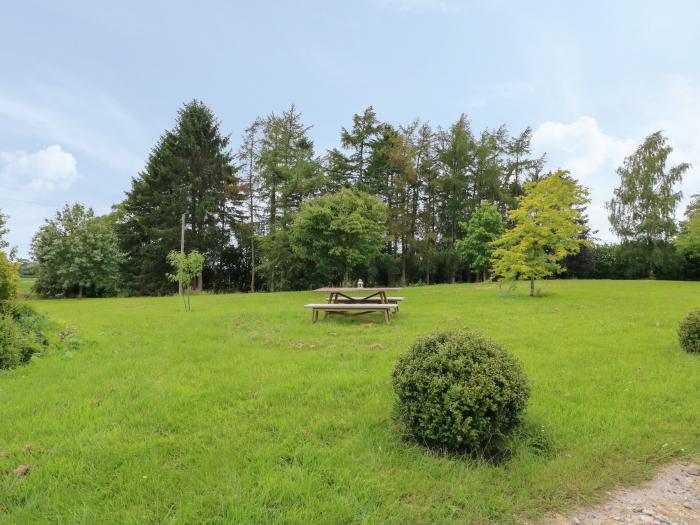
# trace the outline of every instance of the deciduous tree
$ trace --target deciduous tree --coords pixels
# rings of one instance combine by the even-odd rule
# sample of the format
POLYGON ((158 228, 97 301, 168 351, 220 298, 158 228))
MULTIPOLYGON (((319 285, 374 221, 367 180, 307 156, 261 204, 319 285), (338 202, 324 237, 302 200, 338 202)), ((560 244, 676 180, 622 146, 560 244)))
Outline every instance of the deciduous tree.
POLYGON ((119 250, 114 224, 114 218, 110 216, 95 217, 92 209, 78 203, 58 211, 53 219, 46 221, 33 238, 31 252, 38 265, 36 289, 42 295, 107 295, 116 293, 119 283, 119 273, 123 255, 119 250))
POLYGON ((660 243, 669 242, 677 231, 675 212, 682 195, 676 189, 676 185, 681 182, 683 174, 690 168, 689 164, 683 163, 667 168, 666 164, 672 148, 661 132, 657 131, 647 137, 634 153, 625 159, 617 171, 620 181, 612 199, 606 203, 613 231, 625 241, 633 241, 641 243, 645 248, 649 277, 653 279, 660 243))
POLYGON ((375 257, 379 255, 385 238, 386 226, 386 208, 376 197, 354 190, 344 189, 337 193, 325 195, 305 203, 294 221, 291 232, 292 246, 299 256, 310 264, 325 268, 342 277, 344 284, 349 283, 350 273, 370 264, 375 257))
POLYGON ((486 280, 493 250, 492 242, 501 237, 505 227, 505 222, 498 208, 487 201, 482 201, 480 205, 473 213, 468 223, 460 223, 465 235, 463 239, 457 242, 457 250, 463 258, 477 274, 481 273, 483 280, 486 280))
POLYGON ((560 261, 570 254, 576 253, 585 241, 580 237, 585 228, 585 223, 582 219, 582 207, 589 202, 588 192, 565 172, 560 170, 537 182, 530 182, 525 185, 525 195, 518 198, 518 207, 508 212, 508 218, 514 225, 500 238, 493 242, 492 267, 494 274, 504 279, 530 279, 530 295, 534 296, 534 280, 563 271, 560 261))

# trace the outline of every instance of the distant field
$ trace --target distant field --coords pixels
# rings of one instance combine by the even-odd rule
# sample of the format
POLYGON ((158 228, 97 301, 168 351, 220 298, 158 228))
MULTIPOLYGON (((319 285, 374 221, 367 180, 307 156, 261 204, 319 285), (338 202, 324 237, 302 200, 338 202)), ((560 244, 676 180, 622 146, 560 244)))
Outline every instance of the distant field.
POLYGON ((77 327, 86 345, 67 354, 42 357, 29 366, 0 374, 0 453, 0 508, 0 523, 398 523, 514 523, 595 500, 616 484, 640 482, 661 463, 700 457, 700 358, 680 351, 674 331, 680 318, 700 303, 700 282, 663 282, 561 281, 547 284, 544 298, 529 298, 524 284, 511 296, 500 297, 496 285, 443 285, 402 290, 406 300, 392 324, 331 320, 312 325, 303 304, 319 297, 310 292, 244 295, 205 295, 192 298, 193 311, 185 314, 177 297, 33 301, 34 306, 57 320, 77 327), (527 447, 500 464, 436 454, 402 440, 390 416, 394 398, 389 377, 396 359, 419 334, 467 325, 499 341, 522 359, 533 389, 525 426, 546 436, 553 448, 546 454, 527 447), (11 471, 23 462, 32 465, 29 475, 17 478, 11 471))
POLYGON ((37 278, 31 277, 23 277, 20 279, 19 292, 21 297, 28 298, 34 295, 32 288, 37 278))

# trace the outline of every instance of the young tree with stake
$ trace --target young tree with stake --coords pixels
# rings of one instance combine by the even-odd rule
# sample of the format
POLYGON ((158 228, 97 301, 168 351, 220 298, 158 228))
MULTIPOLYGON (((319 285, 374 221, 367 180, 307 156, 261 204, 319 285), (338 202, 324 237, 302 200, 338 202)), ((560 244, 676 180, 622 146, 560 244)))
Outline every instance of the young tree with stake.
POLYGON ((183 293, 183 299, 185 311, 191 311, 190 298, 193 281, 201 274, 205 260, 204 256, 194 249, 188 254, 173 250, 167 255, 167 262, 174 268, 174 273, 167 273, 166 276, 169 281, 180 283, 183 293))

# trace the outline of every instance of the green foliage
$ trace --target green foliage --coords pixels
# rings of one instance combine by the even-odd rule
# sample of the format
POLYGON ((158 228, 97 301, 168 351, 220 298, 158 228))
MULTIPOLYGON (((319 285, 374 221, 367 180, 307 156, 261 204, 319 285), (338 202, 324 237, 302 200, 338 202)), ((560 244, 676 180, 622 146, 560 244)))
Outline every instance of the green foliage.
POLYGON ((20 365, 22 361, 22 349, 24 345, 24 339, 19 328, 11 316, 7 314, 0 314, 0 369, 11 369, 20 365))
POLYGON ((688 259, 700 265, 700 194, 695 194, 685 212, 686 220, 680 222, 680 231, 675 241, 675 245, 679 252, 688 259))
POLYGON ((458 452, 480 453, 492 451, 506 435, 519 425, 529 397, 529 386, 521 364, 501 346, 482 336, 468 331, 440 332, 417 340, 406 354, 399 358, 393 373, 393 383, 398 399, 396 413, 410 435, 423 444, 458 452))
POLYGON ((679 343, 682 349, 690 353, 700 353, 700 309, 695 310, 690 312, 680 323, 678 327, 678 335, 679 343))
POLYGON ((20 262, 11 262, 8 258, 5 252, 0 251, 0 313, 10 303, 14 300, 17 295, 20 276, 19 277, 20 262))
POLYGON ((589 202, 587 191, 575 181, 564 171, 558 171, 537 182, 528 183, 525 187, 525 195, 518 198, 519 207, 509 212, 508 216, 513 225, 502 237, 492 243, 495 249, 492 255, 493 273, 506 280, 522 278, 531 280, 530 294, 534 296, 534 280, 564 271, 560 263, 567 255, 577 253, 581 244, 586 242, 580 237, 586 228, 581 207, 589 202))
POLYGON ((95 217, 92 209, 77 203, 71 206, 67 205, 41 227, 32 240, 32 254, 38 265, 36 288, 39 294, 46 296, 94 296, 113 295, 118 289, 120 267, 122 260, 114 227, 113 217, 109 216, 95 217))
POLYGON ((32 355, 44 349, 48 344, 46 333, 49 328, 49 323, 45 315, 41 315, 28 305, 17 303, 12 303, 0 315, 0 369, 11 369, 28 362, 32 355))
POLYGON ((121 249, 126 253, 126 263, 123 267, 123 280, 127 289, 136 293, 158 294, 168 292, 170 287, 165 276, 168 270, 167 253, 180 247, 181 215, 186 214, 185 246, 190 250, 196 250, 205 255, 209 266, 205 270, 205 276, 214 276, 231 271, 230 262, 237 250, 231 243, 232 236, 241 221, 240 213, 237 207, 243 198, 229 146, 229 137, 222 134, 219 122, 209 108, 196 99, 180 108, 174 129, 165 132, 151 152, 144 170, 135 178, 125 200, 118 208, 118 231, 121 249))
POLYGON ((9 233, 9 229, 6 227, 8 216, 2 212, 0 208, 0 251, 4 251, 5 249, 9 247, 9 242, 4 237, 9 233))
POLYGON ((307 262, 330 270, 343 277, 343 282, 348 283, 350 273, 370 264, 379 254, 385 237, 386 209, 377 198, 364 193, 348 189, 343 189, 337 193, 326 195, 306 203, 296 217, 292 227, 292 246, 296 253, 307 262))
POLYGON ((633 154, 625 159, 622 166, 617 169, 621 184, 614 190, 614 197, 605 205, 610 213, 609 218, 613 231, 625 241, 634 241, 643 242, 646 246, 645 258, 649 277, 654 277, 655 269, 658 265, 657 256, 659 243, 669 241, 676 232, 675 210, 681 198, 681 192, 675 190, 675 186, 682 180, 682 176, 691 166, 685 162, 667 169, 666 164, 669 156, 673 150, 667 143, 667 139, 658 131, 648 136, 633 154))
POLYGON ((369 157, 373 154, 375 142, 379 139, 382 128, 382 124, 378 119, 375 111, 371 105, 361 114, 354 114, 353 119, 353 125, 350 131, 342 127, 341 134, 341 145, 352 152, 348 157, 341 157, 341 153, 335 150, 336 161, 339 168, 338 173, 345 173, 351 177, 344 179, 340 178, 336 179, 339 186, 348 186, 351 181, 360 189, 365 189, 371 184, 366 178, 366 173, 368 169, 369 157))
POLYGON ((205 257, 197 251, 194 250, 186 254, 178 251, 172 250, 167 256, 167 262, 173 268, 174 272, 166 274, 167 279, 172 282, 179 283, 183 292, 183 299, 186 311, 191 311, 190 298, 193 281, 201 275, 204 265, 205 257))
POLYGON ((472 268, 483 273, 485 277, 493 250, 492 242, 502 235, 505 228, 505 223, 501 214, 496 206, 486 201, 482 201, 471 217, 468 223, 459 223, 465 234, 465 238, 457 242, 456 247, 462 258, 468 262, 472 268))

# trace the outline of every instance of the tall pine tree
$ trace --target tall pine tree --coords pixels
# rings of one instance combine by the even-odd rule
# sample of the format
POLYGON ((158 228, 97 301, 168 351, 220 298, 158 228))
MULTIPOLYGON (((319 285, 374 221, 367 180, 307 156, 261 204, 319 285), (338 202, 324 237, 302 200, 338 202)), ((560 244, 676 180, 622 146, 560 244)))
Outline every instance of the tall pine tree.
POLYGON ((145 169, 132 180, 132 186, 120 208, 121 214, 118 227, 121 248, 127 254, 124 268, 125 284, 133 293, 163 294, 173 288, 165 277, 169 269, 166 259, 168 251, 180 249, 180 224, 183 213, 186 221, 185 243, 186 251, 197 250, 205 256, 207 262, 204 272, 204 280, 227 282, 232 257, 234 229, 239 219, 237 209, 241 194, 229 146, 229 137, 221 133, 220 124, 210 109, 200 101, 194 99, 179 110, 175 128, 165 132, 151 152, 145 169))

